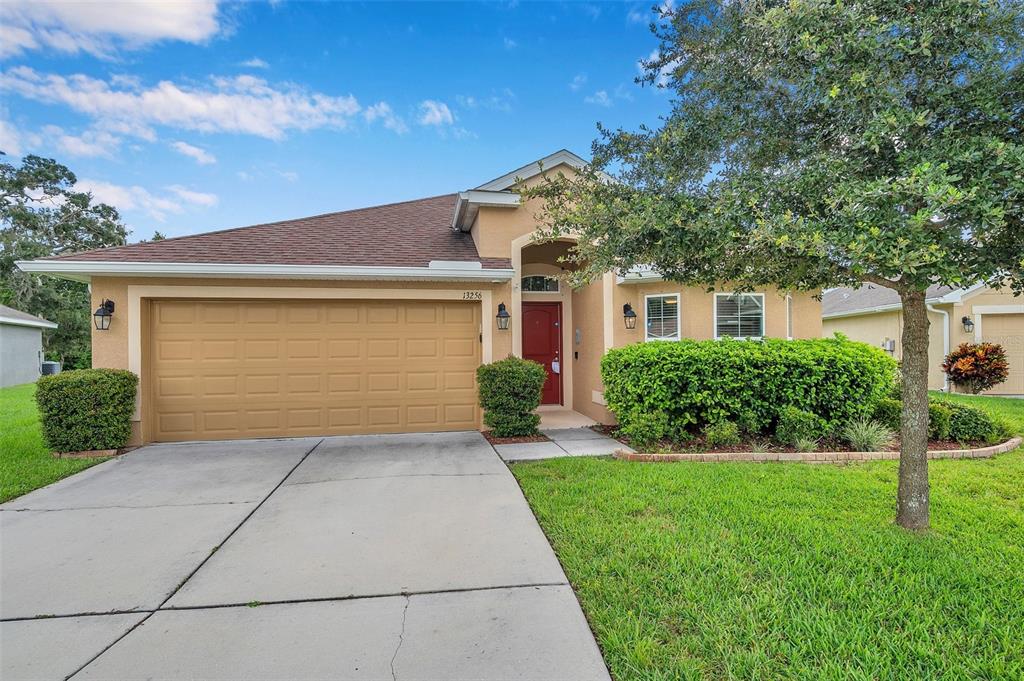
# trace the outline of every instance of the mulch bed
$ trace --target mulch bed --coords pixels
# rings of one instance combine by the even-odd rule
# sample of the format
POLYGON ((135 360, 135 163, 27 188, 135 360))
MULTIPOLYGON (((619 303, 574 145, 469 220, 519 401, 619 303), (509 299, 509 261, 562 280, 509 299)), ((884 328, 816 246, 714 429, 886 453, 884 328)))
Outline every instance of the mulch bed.
MULTIPOLYGON (((753 452, 756 445, 761 445, 761 451, 795 453, 799 450, 789 446, 782 446, 767 439, 748 442, 742 442, 737 445, 710 447, 705 443, 703 436, 698 436, 681 446, 665 441, 651 451, 669 451, 683 453, 691 452, 710 453, 732 453, 753 452)), ((986 446, 985 442, 968 442, 964 443, 948 440, 928 440, 928 451, 948 451, 981 447, 986 446)), ((823 440, 816 452, 838 452, 853 451, 847 442, 835 440, 823 440)), ((632 446, 628 439, 618 435, 618 427, 609 425, 594 425, 591 429, 626 445, 632 446)), ((882 451, 900 451, 900 439, 896 437, 889 448, 882 451)))
POLYGON ((482 434, 489 443, 493 445, 518 444, 525 443, 546 442, 550 439, 545 435, 541 434, 532 436, 506 437, 497 437, 492 435, 491 431, 483 431, 482 434))

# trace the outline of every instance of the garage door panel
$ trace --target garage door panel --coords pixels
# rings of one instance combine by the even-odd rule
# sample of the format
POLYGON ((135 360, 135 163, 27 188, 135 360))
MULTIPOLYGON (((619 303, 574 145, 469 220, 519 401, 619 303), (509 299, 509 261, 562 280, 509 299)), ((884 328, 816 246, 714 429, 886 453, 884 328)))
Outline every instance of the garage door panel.
POLYGON ((983 334, 983 341, 1000 344, 1006 352, 1009 366, 1009 375, 1007 381, 994 388, 989 394, 996 394, 1017 395, 1024 394, 1024 315, 1018 314, 1003 314, 999 315, 984 315, 982 324, 983 334))
POLYGON ((474 373, 480 361, 479 304, 415 301, 153 301, 151 340, 151 409, 155 440, 211 439, 475 429, 478 422, 474 373))

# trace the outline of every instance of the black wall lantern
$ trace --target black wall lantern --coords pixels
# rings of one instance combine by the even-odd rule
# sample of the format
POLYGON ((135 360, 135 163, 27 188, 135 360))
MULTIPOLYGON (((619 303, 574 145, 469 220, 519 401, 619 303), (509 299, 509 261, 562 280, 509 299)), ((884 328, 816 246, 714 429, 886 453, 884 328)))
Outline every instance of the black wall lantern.
POLYGON ((636 328, 637 320, 637 315, 630 303, 625 303, 623 306, 623 312, 624 322, 626 329, 631 330, 636 328))
POLYGON ((104 299, 101 304, 94 313, 94 322, 96 330, 109 330, 110 323, 115 307, 115 303, 110 300, 104 299))
POLYGON ((963 316, 961 321, 963 326, 964 331, 969 334, 973 332, 975 324, 971 318, 967 316, 963 316))
POLYGON ((499 303, 498 310, 496 317, 497 325, 498 330, 508 330, 511 316, 509 312, 508 312, 504 303, 499 303))

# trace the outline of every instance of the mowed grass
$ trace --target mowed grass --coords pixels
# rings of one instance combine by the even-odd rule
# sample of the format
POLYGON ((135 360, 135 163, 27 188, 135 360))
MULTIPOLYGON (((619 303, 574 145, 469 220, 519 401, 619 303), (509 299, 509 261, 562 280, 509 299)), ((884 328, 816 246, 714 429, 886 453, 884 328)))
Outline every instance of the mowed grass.
POLYGON ((34 399, 35 383, 0 389, 0 502, 9 500, 89 467, 106 459, 55 459, 43 442, 36 403, 34 399))
MULTIPOLYGON (((931 462, 932 530, 916 535, 894 525, 897 462, 874 462, 851 465, 768 464, 632 463, 606 459, 565 459, 518 463, 512 467, 579 596, 615 679, 1024 679, 1024 454, 1020 450, 990 460, 944 460, 931 462)), ((1024 402, 998 401, 1004 417, 1024 424, 1024 402)))

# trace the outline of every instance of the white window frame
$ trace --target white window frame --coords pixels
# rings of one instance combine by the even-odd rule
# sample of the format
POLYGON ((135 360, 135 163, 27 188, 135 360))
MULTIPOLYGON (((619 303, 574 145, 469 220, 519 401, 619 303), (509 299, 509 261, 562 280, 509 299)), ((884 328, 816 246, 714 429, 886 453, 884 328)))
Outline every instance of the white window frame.
POLYGON ((661 340, 668 341, 677 341, 682 338, 681 331, 681 301, 679 293, 670 293, 658 293, 646 294, 644 297, 644 320, 643 318, 645 342, 661 340), (677 329, 675 338, 661 337, 650 337, 648 329, 648 300, 652 298, 675 298, 677 311, 677 329))
POLYGON ((561 293, 561 280, 556 276, 541 274, 525 274, 520 277, 520 291, 525 294, 558 295, 561 293), (529 291, 523 288, 523 280, 531 277, 541 277, 547 280, 554 280, 556 283, 556 289, 553 291, 529 291))
POLYGON ((714 307, 713 312, 713 331, 715 340, 719 340, 723 338, 729 338, 739 340, 760 340, 764 338, 764 333, 766 329, 767 315, 765 294, 758 292, 734 292, 725 293, 715 293, 714 307), (720 298, 729 298, 737 295, 747 295, 759 297, 761 300, 761 319, 762 335, 745 337, 721 336, 718 333, 718 302, 720 298))

